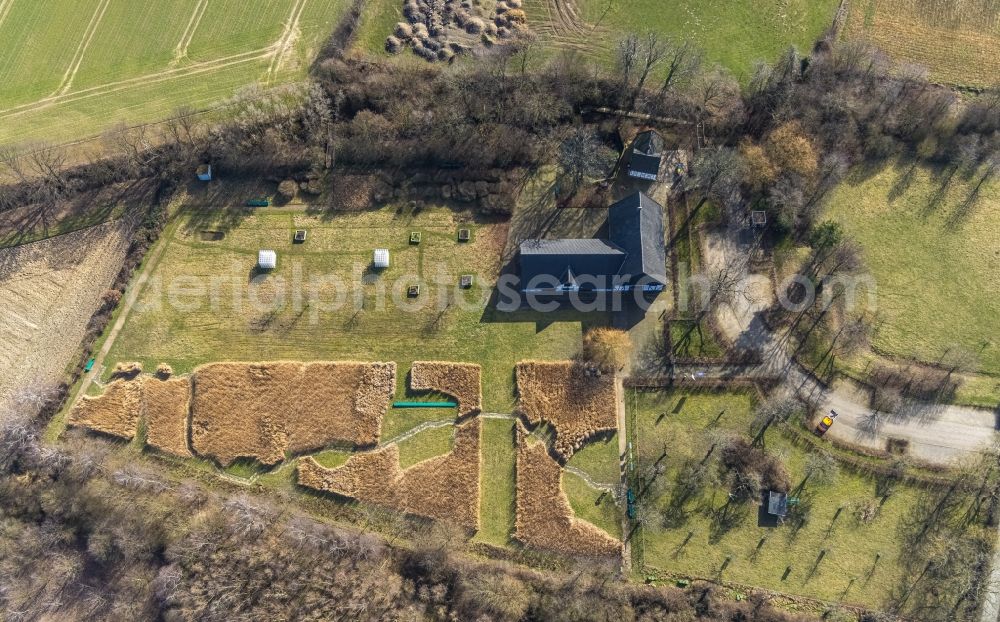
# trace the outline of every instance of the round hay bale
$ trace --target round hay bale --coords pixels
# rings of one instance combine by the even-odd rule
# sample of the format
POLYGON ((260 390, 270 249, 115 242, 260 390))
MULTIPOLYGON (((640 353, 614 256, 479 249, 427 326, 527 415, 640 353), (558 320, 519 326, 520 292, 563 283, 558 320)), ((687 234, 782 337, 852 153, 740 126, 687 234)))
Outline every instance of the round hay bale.
POLYGON ((431 37, 421 40, 422 46, 430 50, 436 54, 442 47, 440 43, 435 39, 431 37))
POLYGON ((386 51, 391 54, 398 54, 402 51, 403 47, 403 42, 395 36, 391 35, 386 38, 385 47, 386 51))
POLYGON ((512 9, 518 9, 522 7, 522 0, 505 0, 508 7, 512 9))
POLYGON ((499 27, 497 30, 497 35, 502 39, 508 39, 512 37, 514 33, 510 28, 504 27, 499 27))
POLYGON ((434 51, 422 45, 414 46, 414 53, 428 61, 433 61, 437 59, 437 53, 434 51))
POLYGON ((285 200, 291 200, 295 195, 298 189, 298 184, 292 179, 286 179, 278 184, 278 192, 285 200))
POLYGON ((498 28, 506 28, 509 24, 508 20, 505 16, 501 14, 502 15, 496 15, 493 20, 493 24, 498 28))
POLYGON ((467 22, 472 17, 465 9, 460 9, 455 11, 453 18, 454 23, 460 28, 464 29, 467 22))
POLYGON ((510 9, 508 5, 505 1, 501 0, 501 1, 497 3, 495 9, 495 13, 500 14, 505 12, 510 9))
POLYGON ((133 378, 142 372, 143 367, 140 362, 120 362, 115 365, 111 375, 112 378, 133 378))
POLYGON ((403 13, 407 20, 412 23, 415 23, 421 20, 423 16, 421 9, 414 0, 407 0, 403 8, 403 13))
POLYGON ((465 28, 466 32, 470 34, 481 34, 484 29, 484 25, 483 20, 477 17, 472 17, 466 21, 465 28))
MULTIPOLYGON (((444 47, 438 51, 437 56, 440 61, 449 61, 453 58, 455 54, 448 47, 444 47)), ((445 188, 449 188, 446 185, 445 188)), ((449 194, 450 197, 450 191, 449 194)))
POLYGON ((424 39, 428 37, 428 30, 425 24, 421 23, 418 23, 413 25, 413 37, 417 39, 424 39))
POLYGON ((161 379, 165 379, 170 377, 173 373, 172 367, 168 364, 164 363, 160 363, 157 367, 155 372, 157 377, 161 379))
POLYGON ((412 26, 408 23, 404 22, 400 22, 396 24, 394 32, 395 36, 402 40, 406 40, 410 39, 413 35, 413 30, 412 26))
POLYGON ((484 27, 484 34, 491 37, 495 37, 497 33, 497 26, 492 22, 487 22, 484 27))

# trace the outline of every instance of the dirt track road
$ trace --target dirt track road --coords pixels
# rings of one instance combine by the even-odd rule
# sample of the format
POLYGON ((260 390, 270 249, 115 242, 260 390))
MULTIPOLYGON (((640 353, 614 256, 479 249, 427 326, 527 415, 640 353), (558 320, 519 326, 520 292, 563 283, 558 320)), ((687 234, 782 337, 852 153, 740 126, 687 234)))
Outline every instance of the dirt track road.
MULTIPOLYGON (((900 412, 873 414, 868 395, 848 382, 837 382, 831 388, 820 384, 788 356, 786 344, 780 336, 772 334, 759 317, 760 304, 747 304, 737 300, 735 305, 722 305, 717 311, 719 327, 737 346, 761 351, 764 362, 752 374, 782 378, 784 388, 817 405, 820 413, 836 410, 839 416, 827 434, 834 439, 872 449, 885 450, 890 439, 902 439, 909 443, 908 454, 916 459, 935 464, 950 464, 970 454, 991 448, 997 440, 997 422, 1000 417, 1000 406, 996 411, 960 406, 921 403, 914 401, 904 402, 900 412)), ((706 266, 709 271, 732 262, 742 251, 735 232, 716 232, 707 233, 704 245, 706 266)), ((710 373, 724 373, 723 370, 709 370, 710 373)))

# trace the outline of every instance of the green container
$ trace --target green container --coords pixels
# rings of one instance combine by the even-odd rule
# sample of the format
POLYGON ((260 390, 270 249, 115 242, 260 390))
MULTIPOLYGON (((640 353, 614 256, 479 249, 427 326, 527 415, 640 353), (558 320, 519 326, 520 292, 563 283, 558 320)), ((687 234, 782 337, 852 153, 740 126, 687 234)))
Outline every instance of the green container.
POLYGON ((269 199, 251 199, 246 202, 246 206, 251 207, 269 207, 269 199))
POLYGON ((450 408, 457 407, 457 403, 449 401, 447 402, 431 402, 409 401, 393 402, 393 408, 450 408))

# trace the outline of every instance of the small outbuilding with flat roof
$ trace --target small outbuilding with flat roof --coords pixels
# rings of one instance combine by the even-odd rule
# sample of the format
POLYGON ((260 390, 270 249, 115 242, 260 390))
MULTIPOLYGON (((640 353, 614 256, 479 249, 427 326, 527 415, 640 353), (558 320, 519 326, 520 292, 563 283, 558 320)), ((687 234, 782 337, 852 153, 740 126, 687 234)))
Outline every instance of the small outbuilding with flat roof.
POLYGON ((788 510, 788 501, 787 494, 774 491, 768 491, 767 510, 768 514, 780 519, 786 517, 788 510))
POLYGON ((257 265, 260 270, 272 270, 276 268, 276 252, 272 250, 260 250, 258 254, 258 260, 257 265))

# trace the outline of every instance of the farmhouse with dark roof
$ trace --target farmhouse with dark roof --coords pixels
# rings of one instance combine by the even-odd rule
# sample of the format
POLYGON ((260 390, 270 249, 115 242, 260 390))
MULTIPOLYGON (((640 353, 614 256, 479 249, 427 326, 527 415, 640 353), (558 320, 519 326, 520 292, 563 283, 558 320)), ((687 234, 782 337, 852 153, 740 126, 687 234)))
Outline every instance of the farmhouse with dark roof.
POLYGON ((644 291, 661 292, 667 283, 663 207, 640 191, 610 205, 608 212, 608 239, 531 239, 520 242, 519 257, 522 291, 541 294, 564 294, 572 292, 644 291))
POLYGON ((631 150, 628 151, 627 171, 628 177, 650 181, 657 181, 660 167, 665 148, 664 140, 656 131, 648 130, 638 134, 633 141, 631 150))

